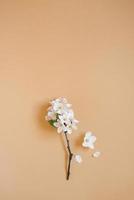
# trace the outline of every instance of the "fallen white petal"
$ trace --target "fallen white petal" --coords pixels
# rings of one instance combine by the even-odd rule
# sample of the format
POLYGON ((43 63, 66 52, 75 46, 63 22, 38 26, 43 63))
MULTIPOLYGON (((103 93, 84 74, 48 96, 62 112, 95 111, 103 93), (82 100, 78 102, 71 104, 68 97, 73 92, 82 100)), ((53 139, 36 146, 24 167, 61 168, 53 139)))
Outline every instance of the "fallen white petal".
POLYGON ((82 157, 79 155, 75 155, 75 160, 76 162, 81 163, 82 161, 82 157))
POLYGON ((101 152, 97 151, 92 154, 92 155, 94 158, 98 158, 101 154, 101 152))
POLYGON ((84 140, 82 144, 83 147, 87 147, 88 148, 94 149, 94 144, 96 140, 96 137, 92 134, 93 133, 89 131, 85 133, 84 140))

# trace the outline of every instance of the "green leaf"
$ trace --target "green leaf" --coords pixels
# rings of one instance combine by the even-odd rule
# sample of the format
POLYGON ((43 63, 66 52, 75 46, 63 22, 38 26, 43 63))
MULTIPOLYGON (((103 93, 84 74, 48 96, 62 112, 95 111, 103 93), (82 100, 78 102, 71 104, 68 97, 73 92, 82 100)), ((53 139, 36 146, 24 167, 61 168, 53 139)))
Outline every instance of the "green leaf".
POLYGON ((50 120, 48 121, 51 126, 55 127, 54 124, 54 123, 58 121, 56 120, 50 120))

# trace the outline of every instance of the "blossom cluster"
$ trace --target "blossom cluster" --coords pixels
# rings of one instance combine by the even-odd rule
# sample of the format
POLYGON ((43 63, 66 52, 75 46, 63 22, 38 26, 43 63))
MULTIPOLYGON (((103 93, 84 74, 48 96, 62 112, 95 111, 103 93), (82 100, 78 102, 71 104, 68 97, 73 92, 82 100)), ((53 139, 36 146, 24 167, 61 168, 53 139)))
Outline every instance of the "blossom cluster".
POLYGON ((72 107, 72 105, 68 103, 67 99, 62 97, 59 98, 55 99, 54 98, 51 102, 50 100, 50 106, 47 113, 46 119, 53 127, 57 128, 57 132, 60 133, 64 133, 71 134, 73 129, 77 129, 77 125, 79 122, 74 117, 74 113, 71 107, 72 107))

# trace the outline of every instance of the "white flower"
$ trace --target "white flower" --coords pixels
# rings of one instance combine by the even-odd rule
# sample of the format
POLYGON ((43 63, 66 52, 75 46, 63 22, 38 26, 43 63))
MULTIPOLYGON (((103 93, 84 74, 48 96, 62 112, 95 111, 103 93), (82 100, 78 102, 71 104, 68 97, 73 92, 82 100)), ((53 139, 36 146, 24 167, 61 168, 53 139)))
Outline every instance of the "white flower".
POLYGON ((72 128, 66 123, 61 122, 63 121, 57 120, 58 121, 54 123, 54 125, 57 129, 57 132, 60 133, 66 133, 71 134, 72 132, 72 128))
POLYGON ((75 155, 75 160, 76 162, 81 163, 82 161, 82 157, 79 155, 75 155))
POLYGON ((97 151, 92 154, 92 155, 94 158, 98 158, 101 154, 101 152, 97 151))
POLYGON ((58 119, 57 122, 54 122, 54 126, 57 128, 57 132, 60 133, 62 132, 62 125, 60 121, 58 119))
POLYGON ((55 99, 50 102, 51 106, 48 108, 48 112, 46 118, 46 120, 50 122, 50 124, 56 127, 58 133, 62 133, 62 132, 70 134, 72 133, 72 130, 77 128, 78 120, 77 121, 74 117, 74 113, 72 109, 71 108, 71 104, 69 104, 65 98, 61 97, 56 99, 55 99))
POLYGON ((68 117, 69 118, 74 118, 74 113, 72 109, 68 109, 68 110, 64 112, 68 117))
POLYGON ((57 119, 56 113, 53 112, 49 110, 47 114, 46 119, 46 120, 50 121, 48 120, 56 120, 56 117, 57 119))
POLYGON ((73 129, 77 129, 77 124, 80 122, 78 120, 74 119, 72 119, 71 122, 71 126, 73 129))
POLYGON ((58 113, 59 114, 65 113, 63 112, 72 106, 70 105, 72 104, 68 104, 66 99, 61 97, 57 99, 55 99, 50 102, 53 108, 54 112, 58 113))
POLYGON ((85 135, 84 140, 82 144, 83 147, 85 147, 89 148, 94 149, 94 144, 96 140, 96 137, 94 135, 93 136, 91 132, 86 132, 85 135))
POLYGON ((62 124, 66 124, 66 125, 70 122, 67 114, 65 113, 66 114, 59 115, 59 120, 60 120, 62 124))

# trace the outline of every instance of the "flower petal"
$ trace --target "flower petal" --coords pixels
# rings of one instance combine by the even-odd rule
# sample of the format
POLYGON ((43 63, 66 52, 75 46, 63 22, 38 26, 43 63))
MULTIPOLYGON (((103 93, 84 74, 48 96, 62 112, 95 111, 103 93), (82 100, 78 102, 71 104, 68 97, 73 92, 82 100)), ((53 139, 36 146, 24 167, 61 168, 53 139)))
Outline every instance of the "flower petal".
POLYGON ((101 154, 101 152, 97 151, 92 154, 92 155, 94 158, 98 158, 101 154))
POLYGON ((60 133, 62 132, 62 127, 58 127, 57 132, 60 133))
POLYGON ((92 132, 89 131, 85 133, 84 141, 83 141, 82 145, 83 147, 87 147, 93 149, 94 149, 94 144, 96 140, 96 138, 93 134, 92 136, 92 132))
POLYGON ((82 161, 82 157, 79 155, 75 155, 75 160, 77 163, 81 163, 82 161))

